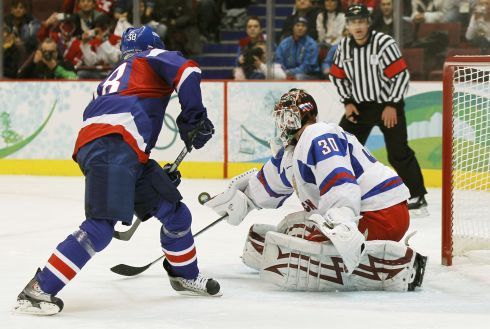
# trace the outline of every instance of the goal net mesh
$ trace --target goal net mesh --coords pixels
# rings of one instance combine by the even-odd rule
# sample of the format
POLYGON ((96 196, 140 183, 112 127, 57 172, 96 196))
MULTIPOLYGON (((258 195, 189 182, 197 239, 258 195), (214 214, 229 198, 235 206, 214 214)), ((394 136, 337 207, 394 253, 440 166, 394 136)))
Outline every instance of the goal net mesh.
POLYGON ((453 83, 452 140, 452 194, 452 224, 453 256, 459 256, 470 250, 481 249, 490 249, 490 61, 487 66, 466 64, 454 67, 453 83))

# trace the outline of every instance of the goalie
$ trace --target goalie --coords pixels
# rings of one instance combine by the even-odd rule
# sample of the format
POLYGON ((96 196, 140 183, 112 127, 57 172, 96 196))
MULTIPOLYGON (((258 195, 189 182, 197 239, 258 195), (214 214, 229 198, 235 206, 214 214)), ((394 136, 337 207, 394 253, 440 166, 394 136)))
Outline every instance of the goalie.
POLYGON ((276 284, 287 289, 318 291, 351 290, 381 290, 402 291, 413 290, 422 283, 426 259, 411 248, 400 242, 409 227, 409 215, 407 203, 410 194, 400 177, 391 169, 377 161, 354 137, 335 124, 317 121, 317 105, 312 96, 300 89, 292 89, 281 97, 274 110, 275 123, 280 133, 280 146, 271 159, 258 171, 254 169, 234 178, 227 191, 212 198, 206 204, 222 216, 228 213, 227 222, 238 226, 252 209, 277 208, 295 191, 305 211, 288 215, 276 226, 261 224, 252 225, 248 234, 242 258, 245 264, 260 271, 262 279, 276 284))

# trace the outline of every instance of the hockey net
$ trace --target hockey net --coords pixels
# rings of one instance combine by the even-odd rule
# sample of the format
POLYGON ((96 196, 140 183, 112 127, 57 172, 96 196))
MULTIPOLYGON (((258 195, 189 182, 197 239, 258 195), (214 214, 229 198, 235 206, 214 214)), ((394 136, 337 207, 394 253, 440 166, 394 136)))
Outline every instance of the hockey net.
POLYGON ((456 56, 449 59, 445 62, 443 88, 444 95, 443 124, 443 186, 442 209, 442 264, 451 266, 453 257, 465 255, 474 250, 490 250, 490 56, 456 56))

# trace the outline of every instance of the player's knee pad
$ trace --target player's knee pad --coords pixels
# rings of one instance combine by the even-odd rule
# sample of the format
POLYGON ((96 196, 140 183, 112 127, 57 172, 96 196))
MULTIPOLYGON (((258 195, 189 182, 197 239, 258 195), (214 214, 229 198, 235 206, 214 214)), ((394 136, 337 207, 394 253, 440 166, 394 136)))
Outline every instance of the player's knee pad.
POLYGON ((88 218, 80 225, 79 229, 72 234, 77 240, 80 244, 91 256, 98 252, 102 251, 109 244, 111 240, 113 235, 115 222, 107 220, 102 220, 92 219, 88 218))
POLYGON ((255 224, 250 227, 245 243, 242 256, 242 260, 244 264, 256 270, 260 270, 262 263, 262 257, 265 240, 266 233, 270 231, 276 231, 276 226, 264 224, 255 224))
POLYGON ((186 205, 181 202, 173 203, 165 202, 161 202, 160 206, 155 215, 163 225, 161 231, 163 235, 172 238, 179 238, 189 233, 191 229, 192 217, 190 211, 186 205))

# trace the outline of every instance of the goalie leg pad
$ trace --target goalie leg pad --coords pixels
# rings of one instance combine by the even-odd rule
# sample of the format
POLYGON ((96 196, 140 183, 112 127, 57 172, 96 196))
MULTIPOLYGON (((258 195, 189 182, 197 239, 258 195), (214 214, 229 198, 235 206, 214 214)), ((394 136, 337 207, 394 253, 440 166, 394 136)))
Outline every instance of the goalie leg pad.
POLYGON ((414 264, 416 253, 410 248, 401 243, 390 241, 372 241, 366 242, 366 251, 363 255, 360 263, 350 276, 346 274, 342 259, 336 250, 330 242, 324 243, 313 242, 275 232, 268 232, 266 236, 261 273, 261 279, 275 284, 288 290, 315 291, 346 291, 359 290, 363 291, 372 290, 407 291, 409 284, 415 280, 415 273, 414 264))
POLYGON ((255 224, 250 227, 245 243, 243 251, 242 260, 245 265, 256 270, 260 270, 262 263, 262 257, 265 240, 266 233, 270 231, 276 231, 276 226, 264 224, 255 224))

